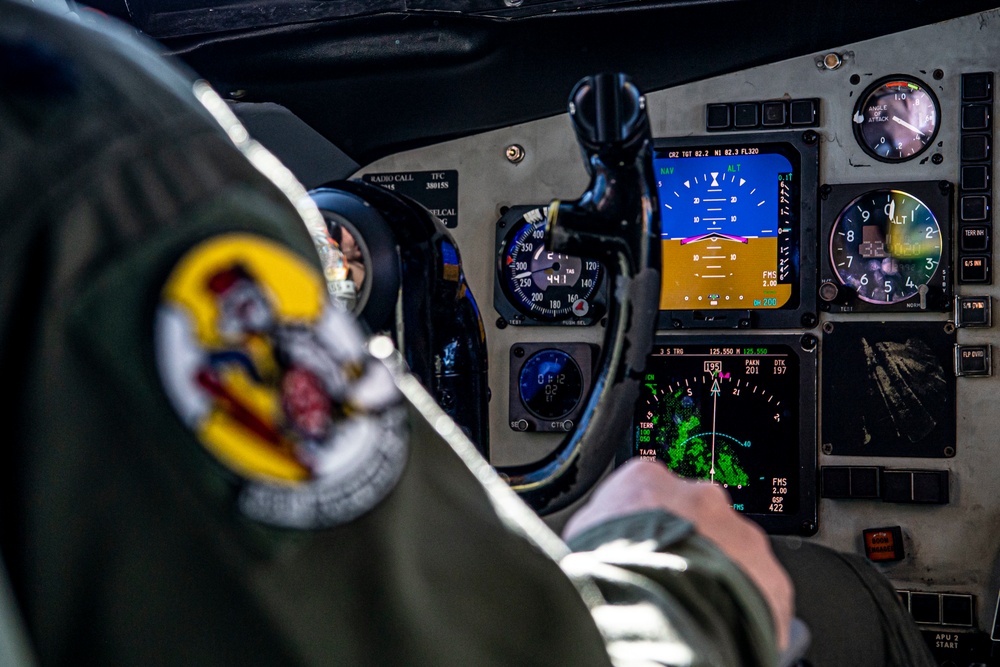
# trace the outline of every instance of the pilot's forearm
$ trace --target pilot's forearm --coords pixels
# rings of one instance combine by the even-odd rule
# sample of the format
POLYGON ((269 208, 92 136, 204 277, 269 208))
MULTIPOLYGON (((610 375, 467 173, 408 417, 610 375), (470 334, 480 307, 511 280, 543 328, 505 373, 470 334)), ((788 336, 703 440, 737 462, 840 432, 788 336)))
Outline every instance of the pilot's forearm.
POLYGON ((777 660, 776 640, 772 616, 764 597, 746 575, 711 542, 696 533, 691 523, 663 511, 651 510, 614 518, 587 529, 568 541, 575 553, 563 560, 563 568, 572 576, 590 575, 601 590, 608 604, 594 611, 595 620, 604 634, 613 660, 632 654, 640 644, 651 658, 672 665, 683 654, 691 654, 694 665, 775 665, 777 660))

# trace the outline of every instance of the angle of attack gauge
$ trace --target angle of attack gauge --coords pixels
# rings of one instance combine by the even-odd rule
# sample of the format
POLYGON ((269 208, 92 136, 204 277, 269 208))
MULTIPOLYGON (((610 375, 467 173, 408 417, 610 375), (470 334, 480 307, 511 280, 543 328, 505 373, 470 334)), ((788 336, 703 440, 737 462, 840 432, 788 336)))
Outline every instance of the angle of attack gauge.
POLYGON ((932 92, 922 83, 912 77, 892 76, 875 81, 860 97, 853 118, 855 136, 866 153, 883 162, 900 162, 917 157, 931 145, 937 132, 939 113, 938 103, 932 92))
POLYGON ((950 225, 948 220, 950 187, 940 183, 913 183, 867 190, 856 194, 857 186, 831 195, 834 205, 843 200, 827 231, 828 244, 823 283, 820 287, 820 297, 830 304, 830 309, 845 312, 852 310, 882 311, 889 310, 939 310, 947 307, 950 281, 950 225))
POLYGON ((495 276, 494 307, 506 322, 513 325, 590 325, 600 320, 607 311, 603 285, 604 269, 598 261, 548 251, 544 243, 547 207, 519 206, 508 210, 497 223, 497 258, 495 276))

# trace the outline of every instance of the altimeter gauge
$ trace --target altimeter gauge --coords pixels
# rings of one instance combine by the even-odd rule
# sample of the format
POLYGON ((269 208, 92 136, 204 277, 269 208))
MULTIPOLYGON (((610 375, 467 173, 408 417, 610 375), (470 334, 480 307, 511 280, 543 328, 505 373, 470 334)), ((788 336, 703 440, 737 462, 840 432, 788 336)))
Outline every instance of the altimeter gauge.
POLYGON ((927 309, 926 301, 932 285, 939 284, 945 248, 941 226, 934 213, 924 202, 908 192, 892 189, 882 189, 867 192, 856 198, 843 208, 832 227, 829 242, 830 261, 837 280, 860 300, 872 304, 899 304, 912 301, 915 308, 927 309))

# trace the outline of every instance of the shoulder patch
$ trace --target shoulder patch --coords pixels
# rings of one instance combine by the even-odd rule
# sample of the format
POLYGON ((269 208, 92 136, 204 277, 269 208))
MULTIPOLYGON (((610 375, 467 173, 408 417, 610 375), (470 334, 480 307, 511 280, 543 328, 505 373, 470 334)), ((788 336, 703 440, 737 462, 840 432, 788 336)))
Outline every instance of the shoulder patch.
POLYGON ((279 527, 306 529, 328 527, 351 521, 373 508, 397 485, 407 457, 405 408, 388 370, 365 351, 363 334, 351 316, 329 302, 322 276, 295 254, 276 243, 247 233, 214 237, 191 249, 174 267, 163 289, 155 320, 157 366, 170 403, 207 452, 234 475, 240 511, 251 519, 279 527))

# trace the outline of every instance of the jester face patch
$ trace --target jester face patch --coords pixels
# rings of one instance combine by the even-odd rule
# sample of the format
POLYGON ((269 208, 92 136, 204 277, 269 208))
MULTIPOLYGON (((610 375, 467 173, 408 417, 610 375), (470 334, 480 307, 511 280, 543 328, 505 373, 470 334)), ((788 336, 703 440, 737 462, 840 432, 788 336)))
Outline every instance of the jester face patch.
POLYGON ((332 526, 353 520, 378 504, 397 483, 407 458, 405 409, 387 368, 365 352, 361 333, 351 316, 328 303, 323 279, 310 265, 279 245, 256 236, 238 234, 215 237, 190 250, 174 268, 163 289, 156 317, 157 362, 162 381, 173 407, 210 455, 236 476, 239 510, 250 518, 276 526, 307 529, 332 526))

